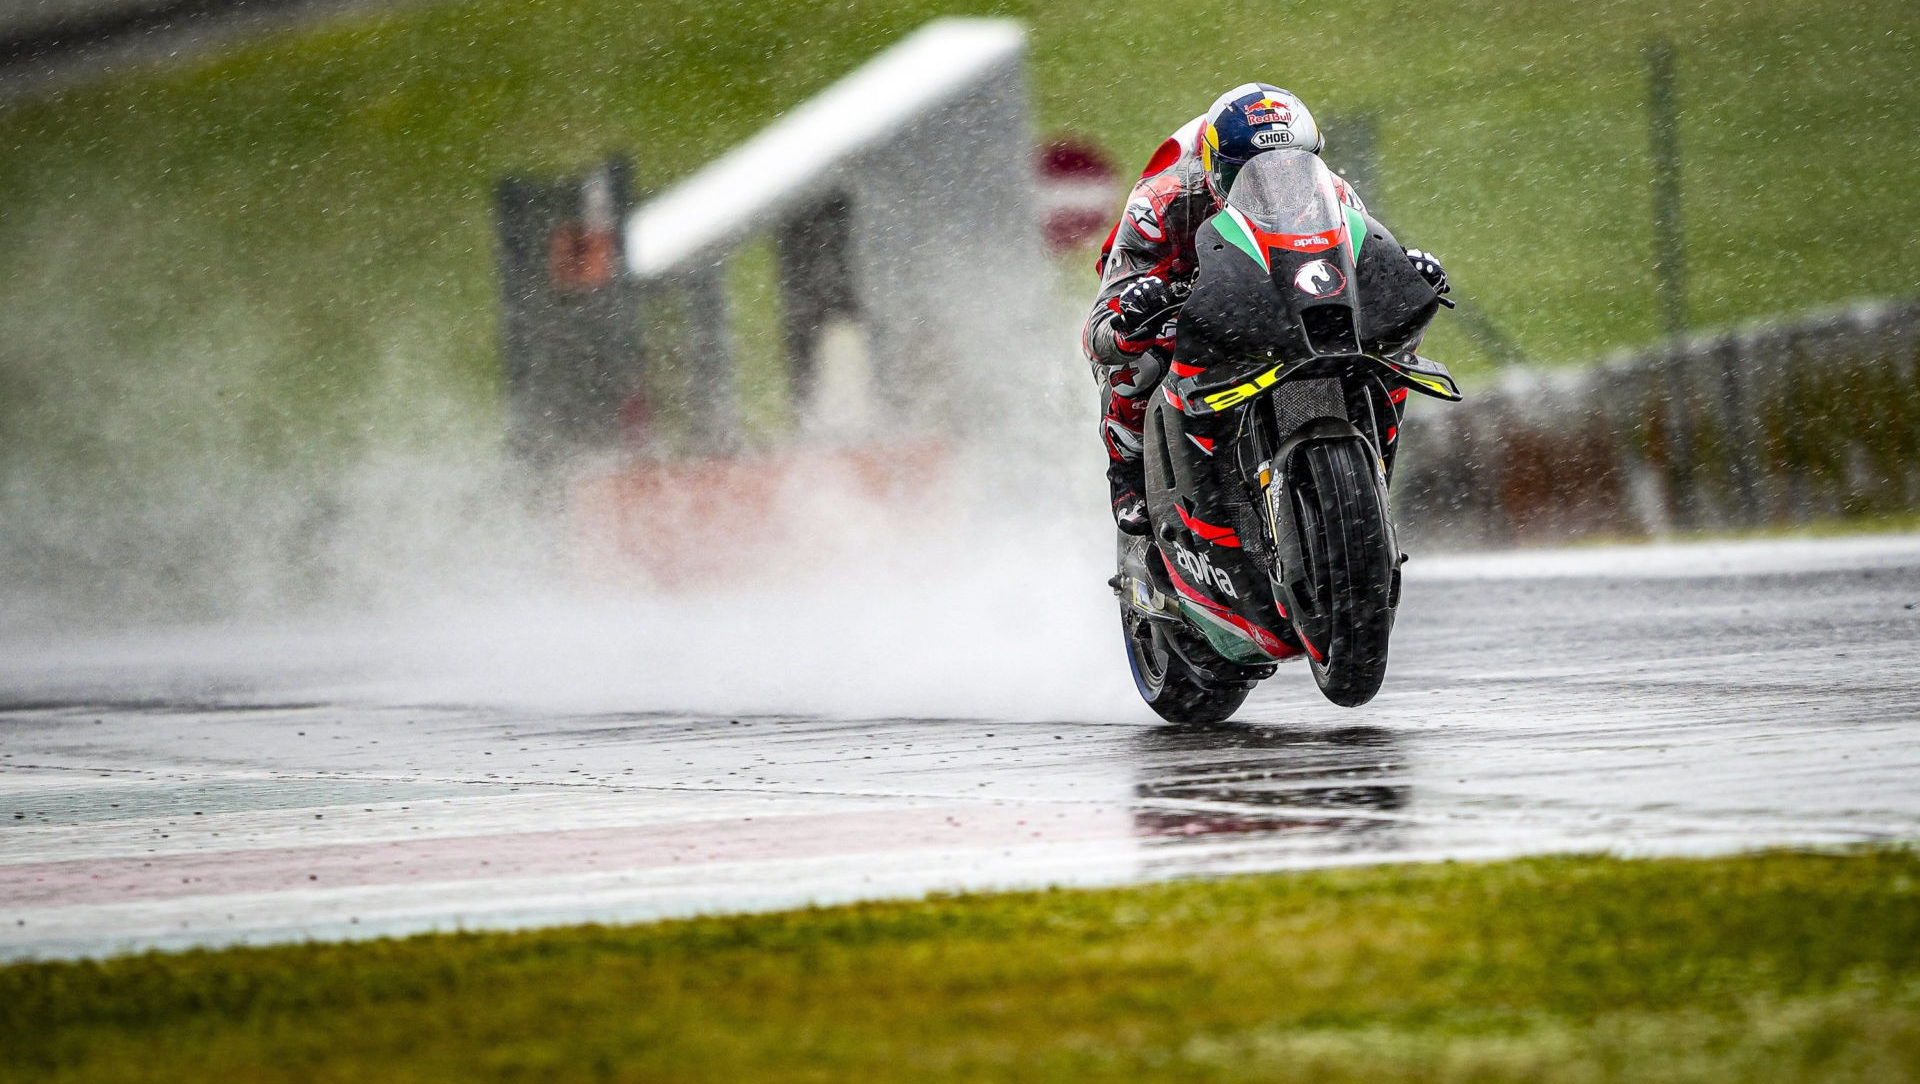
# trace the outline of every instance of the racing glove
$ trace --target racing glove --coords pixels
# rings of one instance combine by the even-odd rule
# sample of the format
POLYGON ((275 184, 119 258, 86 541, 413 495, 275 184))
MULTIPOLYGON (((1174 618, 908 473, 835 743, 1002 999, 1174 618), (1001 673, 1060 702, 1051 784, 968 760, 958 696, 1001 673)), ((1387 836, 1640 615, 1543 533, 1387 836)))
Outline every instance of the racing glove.
POLYGON ((1422 277, 1430 284, 1437 294, 1444 295, 1450 293, 1450 286, 1446 272, 1438 258, 1429 252, 1417 249, 1404 249, 1405 253, 1409 261, 1422 277))
POLYGON ((1178 303, 1175 293, 1164 279, 1149 275, 1130 283, 1114 298, 1113 305, 1116 314, 1112 322, 1121 339, 1128 345, 1144 349, 1152 340, 1146 333, 1157 330, 1160 323, 1178 303))

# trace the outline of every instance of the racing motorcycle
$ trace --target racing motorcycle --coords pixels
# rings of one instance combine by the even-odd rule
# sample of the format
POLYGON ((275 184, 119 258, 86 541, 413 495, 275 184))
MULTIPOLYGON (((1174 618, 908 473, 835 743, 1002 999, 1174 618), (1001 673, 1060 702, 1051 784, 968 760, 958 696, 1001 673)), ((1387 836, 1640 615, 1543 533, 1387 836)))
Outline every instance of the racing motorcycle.
POLYGON ((1322 694, 1342 707, 1364 705, 1382 686, 1405 558, 1398 546, 1387 495, 1395 428, 1408 391, 1457 402, 1462 396, 1446 367, 1414 352, 1442 300, 1383 225, 1338 198, 1334 176, 1315 154, 1279 149, 1255 156, 1241 169, 1224 207, 1196 233, 1197 274, 1179 317, 1173 358, 1145 413, 1144 452, 1149 530, 1146 536, 1119 535, 1117 591, 1129 661, 1140 695, 1157 714, 1173 722, 1215 722, 1229 717, 1279 662, 1305 656, 1322 694))

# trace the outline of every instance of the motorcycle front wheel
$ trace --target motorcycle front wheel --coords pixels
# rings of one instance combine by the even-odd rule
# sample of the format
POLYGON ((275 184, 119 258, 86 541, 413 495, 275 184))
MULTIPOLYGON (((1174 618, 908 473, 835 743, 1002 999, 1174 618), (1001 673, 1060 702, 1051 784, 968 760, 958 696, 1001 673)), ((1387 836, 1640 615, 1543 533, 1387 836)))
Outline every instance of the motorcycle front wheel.
POLYGON ((1374 697, 1384 681, 1394 612, 1392 582, 1397 562, 1386 503, 1369 448, 1362 440, 1314 442, 1299 451, 1305 460, 1292 494, 1304 561, 1304 598, 1296 587, 1295 628, 1310 646, 1309 659, 1317 685, 1329 701, 1348 708, 1364 704, 1374 697))
POLYGON ((1139 693, 1150 708, 1169 723, 1200 724, 1223 722, 1239 709, 1253 687, 1247 683, 1217 684, 1206 680, 1182 659, 1167 640, 1171 632, 1134 613, 1125 602, 1121 603, 1121 617, 1128 660, 1139 693))

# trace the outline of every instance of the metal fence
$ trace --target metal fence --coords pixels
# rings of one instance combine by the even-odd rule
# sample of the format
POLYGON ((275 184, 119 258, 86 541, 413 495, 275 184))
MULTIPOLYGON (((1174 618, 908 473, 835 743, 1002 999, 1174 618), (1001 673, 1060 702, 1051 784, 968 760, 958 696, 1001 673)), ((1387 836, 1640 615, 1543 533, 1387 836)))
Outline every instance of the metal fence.
POLYGON ((1920 298, 1860 305, 1715 336, 1694 337, 1649 351, 1620 355, 1591 368, 1563 371, 1511 370, 1490 387, 1470 388, 1464 405, 1419 404, 1408 425, 1409 448, 1394 492, 1397 513, 1411 540, 1448 544, 1495 545, 1802 524, 1828 519, 1910 511, 1920 506, 1920 298))

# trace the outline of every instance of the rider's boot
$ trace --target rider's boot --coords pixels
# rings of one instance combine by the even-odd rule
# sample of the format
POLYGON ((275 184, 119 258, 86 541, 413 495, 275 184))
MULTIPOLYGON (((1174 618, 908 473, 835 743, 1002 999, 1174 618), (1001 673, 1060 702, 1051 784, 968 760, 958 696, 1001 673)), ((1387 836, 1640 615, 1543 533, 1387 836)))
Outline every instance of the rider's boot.
POLYGON ((1144 494, 1144 468, 1140 460, 1116 460, 1110 461, 1108 472, 1113 515, 1118 529, 1123 533, 1136 536, 1146 535, 1149 526, 1144 494))

